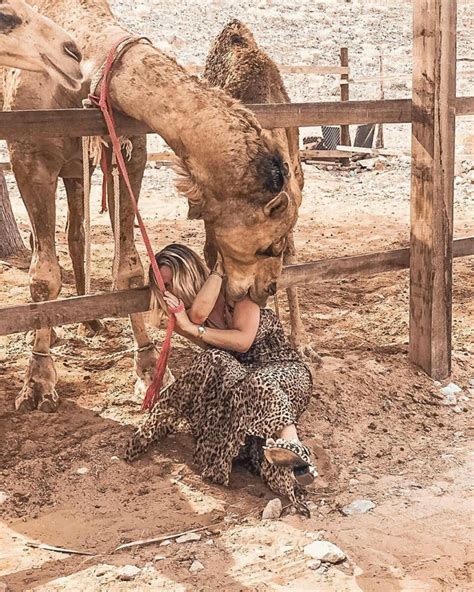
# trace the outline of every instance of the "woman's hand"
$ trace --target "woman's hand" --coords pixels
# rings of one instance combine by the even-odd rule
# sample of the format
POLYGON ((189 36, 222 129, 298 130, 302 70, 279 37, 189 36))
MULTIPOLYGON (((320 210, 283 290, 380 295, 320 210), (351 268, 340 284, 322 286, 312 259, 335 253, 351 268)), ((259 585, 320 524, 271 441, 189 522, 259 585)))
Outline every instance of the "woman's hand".
MULTIPOLYGON (((184 333, 191 333, 192 328, 194 328, 194 324, 190 320, 183 306, 182 311, 174 313, 176 318, 176 325, 179 330, 184 333)), ((174 309, 179 308, 182 303, 175 295, 168 291, 164 291, 163 297, 165 301, 169 308, 174 309)))

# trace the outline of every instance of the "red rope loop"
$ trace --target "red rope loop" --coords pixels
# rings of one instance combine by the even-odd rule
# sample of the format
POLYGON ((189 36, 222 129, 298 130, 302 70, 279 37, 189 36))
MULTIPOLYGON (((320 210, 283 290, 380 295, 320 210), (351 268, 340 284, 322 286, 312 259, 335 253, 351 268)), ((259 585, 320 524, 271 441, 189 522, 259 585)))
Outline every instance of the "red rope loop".
MULTIPOLYGON (((99 98, 93 95, 89 96, 90 102, 101 110, 111 139, 112 146, 123 181, 127 189, 148 255, 156 282, 161 292, 165 292, 165 285, 157 264, 152 246, 138 208, 137 200, 132 188, 121 149, 119 138, 117 134, 110 95, 110 81, 111 73, 117 54, 118 47, 126 41, 137 42, 142 39, 127 35, 116 42, 110 51, 105 62, 99 98)), ((182 303, 175 309, 169 308, 170 314, 167 325, 165 338, 157 361, 153 379, 148 388, 141 409, 152 409, 160 393, 171 347, 171 339, 176 320, 174 315, 184 310, 182 303)))

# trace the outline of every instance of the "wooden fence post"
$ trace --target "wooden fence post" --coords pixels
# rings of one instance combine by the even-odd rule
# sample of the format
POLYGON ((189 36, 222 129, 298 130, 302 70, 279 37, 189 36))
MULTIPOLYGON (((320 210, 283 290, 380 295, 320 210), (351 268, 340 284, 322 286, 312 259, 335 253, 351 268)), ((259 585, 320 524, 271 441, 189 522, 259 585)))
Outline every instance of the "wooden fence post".
MULTIPOLYGON (((379 74, 380 78, 379 89, 379 99, 383 100, 385 98, 384 87, 384 67, 383 56, 382 51, 380 51, 379 58, 379 74)), ((377 130, 377 134, 375 148, 384 148, 384 135, 383 124, 379 122, 377 130)))
POLYGON ((449 376, 451 369, 453 205, 456 67, 456 0, 413 0, 413 55, 412 142, 411 221, 410 265, 410 359, 435 379, 443 379, 449 376))
MULTIPOLYGON (((349 74, 341 74, 340 89, 340 97, 341 101, 349 101, 349 74)), ((350 132, 348 125, 340 125, 340 145, 351 146, 350 132)), ((348 48, 346 47, 340 49, 340 66, 348 68, 349 64, 348 53, 348 48)), ((349 165, 349 159, 343 159, 340 163, 346 166, 349 165)))

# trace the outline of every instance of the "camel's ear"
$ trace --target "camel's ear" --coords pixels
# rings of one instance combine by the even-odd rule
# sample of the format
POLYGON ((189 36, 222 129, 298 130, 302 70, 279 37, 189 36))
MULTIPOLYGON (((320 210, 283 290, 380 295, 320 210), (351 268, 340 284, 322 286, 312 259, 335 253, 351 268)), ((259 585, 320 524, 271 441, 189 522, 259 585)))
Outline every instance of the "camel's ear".
POLYGON ((272 218, 280 215, 288 208, 289 204, 289 197, 286 192, 282 192, 274 198, 268 203, 264 207, 263 209, 266 216, 272 218))
POLYGON ((202 218, 202 209, 201 204, 193 204, 189 201, 188 214, 188 219, 193 220, 202 218))
POLYGON ((202 218, 202 209, 204 202, 204 197, 203 193, 186 162, 181 159, 176 158, 173 165, 173 168, 177 176, 175 182, 176 189, 179 194, 185 196, 188 200, 189 207, 188 214, 188 219, 198 219, 202 218))

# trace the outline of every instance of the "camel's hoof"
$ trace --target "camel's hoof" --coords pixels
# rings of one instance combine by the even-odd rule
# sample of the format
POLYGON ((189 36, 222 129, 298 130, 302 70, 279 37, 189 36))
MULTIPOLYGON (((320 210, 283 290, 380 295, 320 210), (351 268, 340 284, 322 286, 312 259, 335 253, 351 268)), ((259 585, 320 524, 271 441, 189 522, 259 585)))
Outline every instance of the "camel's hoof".
POLYGON ((41 356, 33 354, 29 362, 29 366, 27 370, 23 387, 15 402, 15 409, 18 411, 30 411, 37 409, 46 412, 55 412, 59 404, 59 397, 55 389, 57 376, 53 361, 50 356, 41 356))
POLYGON ((42 395, 40 400, 38 403, 37 409, 45 413, 55 413, 59 405, 59 397, 55 389, 50 393, 42 395))
POLYGON ((311 345, 307 344, 298 348, 300 355, 304 361, 313 365, 314 367, 319 368, 322 364, 322 358, 315 350, 311 345))
POLYGON ((25 384, 20 393, 15 400, 15 410, 21 412, 28 412, 32 411, 36 409, 36 402, 34 396, 33 389, 25 384))
POLYGON ((78 331, 78 335, 89 338, 93 338, 103 332, 105 325, 101 321, 97 320, 93 320, 91 321, 87 321, 79 324, 78 331))
POLYGON ((151 382, 151 380, 149 379, 137 378, 136 383, 135 381, 134 392, 135 398, 138 400, 142 400, 145 396, 148 387, 151 382))

